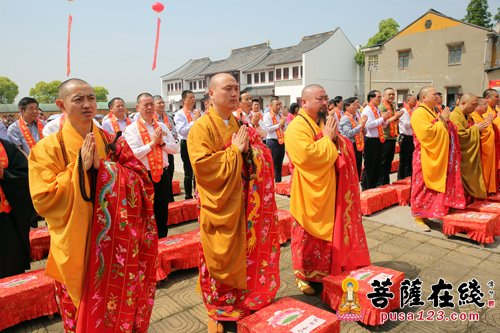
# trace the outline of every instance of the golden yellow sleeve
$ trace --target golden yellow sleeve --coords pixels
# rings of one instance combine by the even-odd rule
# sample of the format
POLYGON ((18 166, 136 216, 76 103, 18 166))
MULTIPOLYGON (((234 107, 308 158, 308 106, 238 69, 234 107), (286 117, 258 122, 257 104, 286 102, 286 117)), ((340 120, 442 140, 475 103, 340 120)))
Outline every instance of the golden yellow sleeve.
POLYGON ((442 121, 435 121, 435 117, 427 110, 420 105, 413 113, 411 119, 411 124, 415 134, 420 144, 423 177, 426 187, 438 192, 444 193, 446 189, 446 181, 449 153, 449 144, 450 140, 448 131, 445 125, 442 121))
MULTIPOLYGON (((246 288, 246 228, 242 174, 243 158, 237 147, 232 145, 226 148, 216 137, 216 130, 220 133, 231 134, 237 130, 236 122, 229 129, 221 125, 215 130, 206 115, 197 121, 190 130, 187 141, 189 154, 196 181, 201 204, 200 215, 200 236, 204 255, 208 270, 213 278, 229 286, 242 289, 246 288)), ((226 138, 231 136, 225 134, 226 138)))
MULTIPOLYGON (((288 155, 295 167, 292 178, 290 204, 290 212, 301 226, 309 233, 317 238, 328 241, 332 240, 333 227, 335 215, 336 179, 334 164, 338 156, 338 150, 330 138, 324 137, 315 142, 313 130, 302 117, 298 117, 290 124, 285 133, 285 145, 288 155)), ((319 128, 309 117, 309 121, 314 126, 315 132, 319 133, 319 128)))

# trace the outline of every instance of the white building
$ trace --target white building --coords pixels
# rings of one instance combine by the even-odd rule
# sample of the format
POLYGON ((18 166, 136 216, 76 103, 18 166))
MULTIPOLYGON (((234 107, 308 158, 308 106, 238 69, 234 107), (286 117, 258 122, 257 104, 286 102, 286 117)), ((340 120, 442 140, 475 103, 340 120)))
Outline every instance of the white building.
POLYGON ((279 96, 286 107, 299 100, 301 91, 305 85, 314 83, 323 85, 331 98, 337 95, 346 97, 363 95, 358 78, 358 68, 354 58, 356 51, 341 29, 338 28, 332 31, 303 37, 299 43, 293 46, 277 49, 271 49, 268 42, 232 50, 228 58, 212 62, 207 58, 191 60, 176 70, 162 77, 162 91, 170 105, 178 103, 182 89, 189 89, 194 91, 198 100, 206 89, 211 76, 223 72, 232 73, 240 84, 240 88, 249 91, 253 97, 262 98, 264 108, 272 96, 279 96), (178 82, 177 91, 174 83, 178 82))

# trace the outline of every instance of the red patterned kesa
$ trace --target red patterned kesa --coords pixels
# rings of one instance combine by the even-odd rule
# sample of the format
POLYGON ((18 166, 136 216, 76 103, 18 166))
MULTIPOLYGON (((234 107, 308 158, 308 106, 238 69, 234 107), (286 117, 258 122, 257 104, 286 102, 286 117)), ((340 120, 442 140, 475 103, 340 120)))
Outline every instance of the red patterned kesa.
POLYGON ((414 140, 415 148, 413 158, 412 171, 413 169, 411 196, 411 208, 413 216, 425 218, 440 218, 448 213, 449 208, 464 209, 466 204, 465 195, 460 172, 461 154, 456 127, 453 123, 449 122, 447 124, 449 132, 450 144, 446 184, 446 193, 440 193, 426 187, 423 177, 421 157, 421 146, 416 136, 414 136, 414 140))
POLYGON ((58 312, 58 308, 56 302, 54 283, 53 279, 45 275, 43 270, 39 270, 0 279, 0 308, 2 312, 0 316, 0 331, 25 321, 44 316, 51 315, 58 312))
POLYGON ((48 255, 50 246, 50 236, 47 227, 43 227, 30 230, 29 238, 30 242, 30 246, 31 258, 34 261, 40 260, 44 258, 48 255))
POLYGON ((341 305, 342 297, 344 293, 342 287, 342 283, 347 276, 352 277, 358 281, 359 285, 359 289, 357 292, 361 310, 362 322, 366 325, 375 326, 381 324, 380 318, 380 314, 392 311, 400 307, 400 285, 404 278, 404 272, 396 271, 388 268, 371 265, 348 272, 344 272, 340 274, 327 276, 323 280, 323 291, 322 298, 324 302, 330 306, 333 310, 338 311, 341 305), (373 288, 370 283, 374 280, 384 281, 389 277, 393 285, 388 288, 394 294, 394 298, 390 299, 386 308, 382 309, 374 307, 370 299, 366 297, 367 293, 373 292, 373 288))
POLYGON ((167 237, 159 240, 158 245, 158 266, 156 276, 157 282, 166 278, 170 272, 177 270, 194 268, 198 266, 199 259, 199 255, 198 251, 200 242, 199 228, 192 231, 181 234, 173 235, 167 237))
POLYGON ((249 128, 250 145, 253 152, 253 161, 256 167, 257 175, 249 180, 243 178, 246 201, 246 210, 247 230, 246 234, 247 246, 247 289, 243 290, 230 287, 219 282, 212 278, 206 266, 201 244, 200 249, 199 280, 204 303, 208 311, 208 315, 215 320, 228 321, 235 321, 249 315, 251 311, 259 310, 272 302, 280 286, 279 266, 280 246, 278 239, 278 225, 276 215, 276 205, 274 197, 274 182, 272 158, 270 151, 262 142, 259 135, 253 129, 249 128))
POLYGON ((497 214, 491 213, 468 211, 449 214, 443 217, 443 221, 442 230, 445 235, 454 235, 458 233, 466 233, 469 238, 482 244, 486 244, 493 243, 495 239, 494 238, 495 230, 497 223, 499 223, 500 216, 497 214))
MULTIPOLYGON (((97 178, 96 195, 93 220, 91 225, 89 239, 89 255, 83 293, 79 308, 77 324, 77 332, 121 332, 126 333, 139 332, 147 332, 153 307, 156 285, 156 273, 158 249, 158 236, 153 210, 153 186, 143 165, 134 156, 130 148, 123 139, 119 139, 113 161, 101 162, 97 178)), ((67 319, 63 313, 63 320, 67 319)))
MULTIPOLYGON (((481 201, 477 201, 467 206, 467 210, 471 210, 475 211, 492 213, 499 214, 500 216, 500 202, 481 201)), ((498 220, 496 224, 495 231, 495 236, 500 236, 500 219, 498 220)))
POLYGON ((266 332, 281 333, 336 333, 340 332, 340 323, 335 314, 329 312, 291 298, 286 297, 237 322, 237 328, 239 333, 262 333, 266 332))
POLYGON ((279 209, 277 210, 277 214, 279 229, 279 243, 282 244, 287 242, 291 237, 291 230, 293 222, 295 221, 293 217, 290 212, 286 210, 279 209))

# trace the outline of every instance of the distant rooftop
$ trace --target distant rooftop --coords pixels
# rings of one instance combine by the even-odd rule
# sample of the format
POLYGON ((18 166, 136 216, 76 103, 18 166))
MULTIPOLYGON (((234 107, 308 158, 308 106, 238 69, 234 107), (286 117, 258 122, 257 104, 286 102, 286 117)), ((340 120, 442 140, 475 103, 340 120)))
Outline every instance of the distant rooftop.
POLYGON ((232 50, 230 55, 228 58, 221 60, 212 62, 201 74, 213 74, 223 72, 237 71, 244 70, 259 61, 272 51, 268 43, 260 43, 262 44, 253 45, 245 47, 232 50))

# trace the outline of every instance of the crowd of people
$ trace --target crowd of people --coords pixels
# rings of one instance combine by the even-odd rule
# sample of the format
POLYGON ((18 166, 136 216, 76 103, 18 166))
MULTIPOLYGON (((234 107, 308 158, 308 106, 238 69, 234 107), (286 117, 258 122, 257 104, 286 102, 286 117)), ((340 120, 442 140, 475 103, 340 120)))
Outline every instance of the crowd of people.
POLYGON ((182 92, 182 108, 174 114, 166 112, 163 98, 146 92, 137 95, 135 116, 129 119, 123 98, 109 100, 109 112, 100 124, 96 120, 96 97, 91 85, 80 79, 69 79, 60 85, 56 104, 61 111, 60 116, 46 123, 41 119, 38 102, 28 96, 19 101, 20 117, 8 127, 6 138, 0 138, 0 277, 16 275, 30 268, 28 228, 44 218, 52 240, 45 273, 55 279, 58 304, 66 332, 95 332, 106 329, 147 332, 156 286, 155 273, 158 239, 168 235, 168 203, 174 200, 172 186, 174 155, 179 153, 183 163, 185 199, 195 198, 199 201, 200 247, 199 280, 201 294, 209 316, 209 332, 223 332, 225 324, 232 323, 271 303, 280 286, 278 231, 274 185, 282 180, 281 171, 285 153, 294 168, 291 181, 290 211, 296 221, 292 227, 292 260, 297 287, 306 295, 314 294, 323 277, 369 265, 370 261, 360 210, 360 191, 388 184, 397 141, 400 145, 398 179, 412 176, 411 209, 417 225, 427 232, 426 218, 441 218, 452 208, 463 208, 470 200, 483 198, 499 189, 500 140, 497 91, 488 88, 481 98, 464 93, 453 112, 442 106, 441 94, 432 87, 424 87, 417 96, 409 95, 402 106, 395 105, 395 89, 371 90, 363 107, 358 97, 336 97, 330 101, 323 86, 312 84, 303 89, 299 104, 294 103, 284 113, 281 98, 273 97, 266 112, 261 111, 260 99, 253 99, 248 91, 241 91, 233 76, 222 73, 211 78, 203 112, 196 109, 193 91, 182 92))

